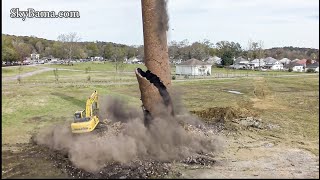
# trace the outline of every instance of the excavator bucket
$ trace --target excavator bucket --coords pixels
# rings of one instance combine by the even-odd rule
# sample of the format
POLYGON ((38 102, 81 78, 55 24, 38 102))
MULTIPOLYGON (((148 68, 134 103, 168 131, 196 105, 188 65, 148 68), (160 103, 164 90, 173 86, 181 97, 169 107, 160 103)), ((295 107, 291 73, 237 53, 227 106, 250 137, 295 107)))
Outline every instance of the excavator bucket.
POLYGON ((97 116, 93 116, 90 120, 81 122, 75 122, 71 124, 71 129, 72 133, 81 133, 90 132, 94 130, 98 124, 99 122, 99 120, 97 116))

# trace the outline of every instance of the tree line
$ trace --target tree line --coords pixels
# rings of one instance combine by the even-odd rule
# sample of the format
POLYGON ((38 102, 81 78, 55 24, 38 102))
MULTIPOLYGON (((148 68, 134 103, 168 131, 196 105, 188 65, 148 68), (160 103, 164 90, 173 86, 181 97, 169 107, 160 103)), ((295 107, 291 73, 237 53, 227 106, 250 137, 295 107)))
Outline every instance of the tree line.
MULTIPOLYGON (((144 50, 143 45, 132 46, 110 42, 97 41, 93 42, 83 42, 79 36, 76 33, 60 34, 56 40, 49 40, 32 36, 18 36, 2 34, 2 61, 23 61, 25 57, 30 57, 30 53, 35 53, 40 54, 40 57, 52 57, 66 59, 82 59, 99 56, 111 61, 122 61, 126 58, 136 57, 143 60, 144 56, 144 50)), ((181 41, 171 41, 168 45, 168 51, 170 60, 176 60, 180 59, 185 60, 193 58, 201 60, 205 60, 213 56, 221 57, 223 65, 232 65, 233 59, 240 56, 244 58, 254 59, 259 58, 272 57, 278 59, 286 58, 293 59, 313 59, 319 61, 319 50, 311 48, 287 47, 276 47, 268 49, 263 49, 263 41, 248 41, 248 48, 244 49, 238 42, 220 41, 215 43, 215 44, 206 39, 204 40, 191 43, 186 39, 181 41)))

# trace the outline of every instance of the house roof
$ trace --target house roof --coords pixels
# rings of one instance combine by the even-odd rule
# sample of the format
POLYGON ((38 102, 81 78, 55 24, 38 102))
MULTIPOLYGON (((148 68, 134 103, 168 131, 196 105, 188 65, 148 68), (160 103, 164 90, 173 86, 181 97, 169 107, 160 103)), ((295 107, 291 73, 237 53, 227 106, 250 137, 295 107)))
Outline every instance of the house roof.
POLYGON ((142 61, 138 58, 136 57, 132 57, 128 59, 127 60, 127 61, 131 61, 135 62, 142 61))
POLYGON ((290 67, 299 66, 303 66, 303 65, 296 62, 292 62, 287 66, 290 67))
POLYGON ((247 61, 247 60, 241 57, 239 57, 235 59, 234 64, 236 64, 242 61, 247 61))
POLYGON ((216 60, 221 60, 221 58, 216 56, 214 56, 213 59, 216 60))
POLYGON ((317 62, 316 62, 312 64, 309 64, 305 67, 310 68, 315 68, 319 67, 319 63, 317 62))
POLYGON ((284 59, 278 60, 282 63, 287 63, 291 62, 291 60, 287 58, 282 58, 284 59))
POLYGON ((297 63, 302 64, 306 64, 307 59, 306 61, 306 59, 302 59, 296 62, 297 63))
POLYGON ((262 59, 258 60, 260 59, 255 59, 249 62, 252 63, 259 63, 260 60, 260 63, 264 63, 264 60, 262 59))
POLYGON ((180 65, 192 65, 190 66, 195 65, 210 65, 208 63, 204 62, 201 61, 193 58, 191 59, 190 59, 186 61, 179 64, 180 65))
POLYGON ((277 62, 277 60, 271 57, 268 57, 263 60, 268 64, 271 64, 272 62, 272 64, 276 62, 277 62))

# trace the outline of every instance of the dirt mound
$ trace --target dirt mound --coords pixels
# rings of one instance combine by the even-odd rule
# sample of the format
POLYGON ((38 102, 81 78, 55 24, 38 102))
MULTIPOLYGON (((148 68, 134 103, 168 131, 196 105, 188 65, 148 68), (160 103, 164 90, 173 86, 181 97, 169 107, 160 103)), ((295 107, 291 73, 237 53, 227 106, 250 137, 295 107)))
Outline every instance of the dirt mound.
POLYGON ((212 107, 214 108, 210 108, 200 111, 192 111, 190 112, 196 115, 203 120, 207 124, 212 125, 217 132, 221 132, 225 130, 231 132, 236 132, 241 129, 247 129, 251 127, 260 129, 264 129, 265 124, 264 126, 263 124, 259 118, 257 113, 247 109, 248 108, 234 107, 212 107))
POLYGON ((257 113, 256 113, 244 108, 230 107, 212 107, 214 108, 210 108, 200 111, 191 111, 191 113, 195 114, 206 122, 210 123, 211 121, 212 123, 219 122, 224 123, 225 121, 230 120, 241 118, 250 117, 257 117, 257 113))

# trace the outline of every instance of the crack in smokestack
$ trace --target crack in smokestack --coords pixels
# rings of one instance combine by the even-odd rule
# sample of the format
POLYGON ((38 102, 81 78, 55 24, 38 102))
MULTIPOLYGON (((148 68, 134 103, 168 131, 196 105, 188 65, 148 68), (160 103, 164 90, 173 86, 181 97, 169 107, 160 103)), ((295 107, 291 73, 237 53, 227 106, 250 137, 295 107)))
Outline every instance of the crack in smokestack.
MULTIPOLYGON (((149 81, 150 85, 156 87, 160 95, 165 106, 168 110, 170 115, 173 116, 174 116, 174 114, 172 102, 170 95, 167 89, 167 88, 156 74, 154 74, 149 70, 148 70, 145 72, 139 68, 137 68, 136 71, 136 73, 138 77, 140 76, 144 78, 149 81)), ((148 126, 150 122, 153 117, 149 110, 144 107, 143 109, 145 118, 145 125, 148 126)))

